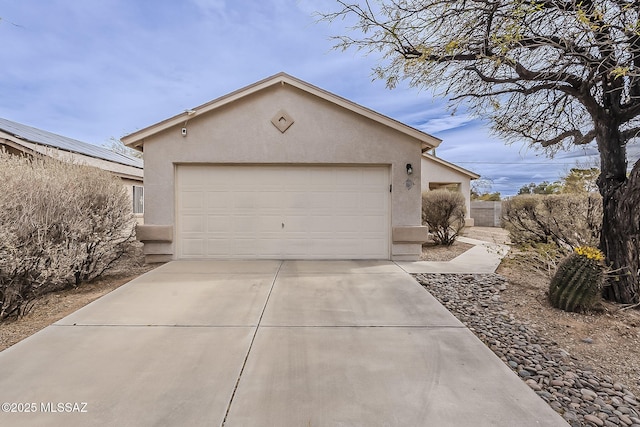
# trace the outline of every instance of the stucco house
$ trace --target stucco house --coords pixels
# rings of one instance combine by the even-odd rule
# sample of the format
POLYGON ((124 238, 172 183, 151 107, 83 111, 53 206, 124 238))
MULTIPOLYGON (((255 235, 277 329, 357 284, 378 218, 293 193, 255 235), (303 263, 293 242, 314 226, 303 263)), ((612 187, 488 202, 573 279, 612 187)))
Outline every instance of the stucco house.
POLYGON ((140 222, 142 218, 144 206, 143 185, 143 160, 137 158, 114 152, 108 149, 49 132, 5 119, 0 118, 0 148, 11 154, 36 155, 42 155, 64 161, 91 166, 105 170, 119 177, 122 181, 131 197, 133 210, 140 222))
POLYGON ((469 227, 474 225, 474 221, 471 217, 470 190, 471 181, 480 178, 480 175, 437 157, 431 153, 423 153, 421 161, 422 165, 421 187, 423 192, 426 191, 444 188, 454 191, 459 191, 465 197, 466 213, 465 225, 469 227))
POLYGON ((126 145, 145 151, 145 225, 138 226, 137 237, 143 242, 147 263, 179 259, 373 259, 416 260, 421 253, 421 246, 428 238, 427 229, 421 225, 421 203, 423 154, 439 145, 439 139, 286 74, 280 73, 121 138, 126 145))

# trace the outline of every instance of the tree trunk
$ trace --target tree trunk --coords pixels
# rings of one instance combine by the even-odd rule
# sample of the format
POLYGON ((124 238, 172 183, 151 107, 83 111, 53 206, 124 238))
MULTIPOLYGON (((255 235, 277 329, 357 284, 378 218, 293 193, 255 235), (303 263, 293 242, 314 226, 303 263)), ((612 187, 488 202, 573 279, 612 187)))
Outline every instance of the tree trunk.
POLYGON ((621 140, 617 126, 607 124, 598 126, 596 139, 601 157, 601 174, 598 180, 598 187, 603 198, 603 221, 600 240, 600 246, 612 271, 602 294, 607 299, 619 303, 630 304, 639 303, 640 297, 639 269, 640 265, 640 160, 636 163, 630 176, 626 177, 626 146, 621 140))

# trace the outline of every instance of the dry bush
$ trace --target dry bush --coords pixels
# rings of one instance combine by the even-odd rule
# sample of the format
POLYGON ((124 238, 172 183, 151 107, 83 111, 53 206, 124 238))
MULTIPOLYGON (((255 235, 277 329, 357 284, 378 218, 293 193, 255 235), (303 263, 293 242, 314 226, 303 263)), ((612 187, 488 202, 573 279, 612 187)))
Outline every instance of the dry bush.
POLYGON ((567 252, 579 246, 598 246, 602 219, 602 200, 600 195, 593 193, 588 194, 526 195, 516 196, 504 202, 503 207, 503 219, 504 227, 509 231, 511 242, 518 244, 554 244, 567 252))
POLYGON ((422 194, 422 222, 427 225, 436 243, 448 246, 452 245, 457 237, 463 229, 465 225, 465 201, 463 195, 458 192, 441 189, 439 190, 427 191, 422 194))
POLYGON ((107 172, 94 168, 49 160, 12 156, 0 151, 0 180, 2 187, 0 200, 0 319, 19 316, 29 310, 29 303, 37 296, 93 279, 103 273, 126 251, 129 244, 133 239, 135 220, 131 211, 130 201, 120 180, 107 172))

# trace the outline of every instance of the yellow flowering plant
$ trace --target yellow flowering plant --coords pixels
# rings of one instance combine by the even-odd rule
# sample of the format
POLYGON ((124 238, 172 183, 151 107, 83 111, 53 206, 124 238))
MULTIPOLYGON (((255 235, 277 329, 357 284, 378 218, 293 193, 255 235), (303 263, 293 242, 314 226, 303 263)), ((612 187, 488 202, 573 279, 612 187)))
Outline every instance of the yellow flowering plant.
POLYGON ((604 254, 597 248, 590 246, 581 246, 575 248, 574 251, 576 254, 598 262, 604 261, 604 254))

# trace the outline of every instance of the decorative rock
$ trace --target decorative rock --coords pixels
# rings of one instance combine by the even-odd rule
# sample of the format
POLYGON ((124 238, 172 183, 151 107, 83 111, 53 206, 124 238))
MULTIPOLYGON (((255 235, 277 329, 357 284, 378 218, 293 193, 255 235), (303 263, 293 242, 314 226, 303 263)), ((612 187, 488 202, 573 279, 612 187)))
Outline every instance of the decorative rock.
POLYGON ((589 401, 593 401, 597 396, 597 394, 591 390, 582 388, 584 389, 582 389, 580 390, 584 399, 589 401))
POLYGON ((604 421, 599 418, 596 416, 589 414, 584 416, 585 421, 591 422, 593 424, 597 426, 604 426, 604 421))
POLYGON ((615 425, 620 425, 621 423, 620 419, 617 417, 610 417, 605 421, 615 425))
POLYGON ((623 398, 625 402, 634 406, 638 406, 638 403, 634 397, 627 395, 626 394, 623 398))
POLYGON ((598 376, 593 368, 579 364, 567 351, 559 348, 557 344, 540 337, 532 326, 524 325, 517 322, 514 315, 506 311, 500 300, 500 289, 506 282, 501 276, 494 274, 459 275, 453 274, 418 274, 416 279, 453 314, 511 368, 531 388, 572 426, 640 427, 640 403, 623 385, 606 376, 598 376))
POLYGON ((530 377, 532 374, 528 370, 524 369, 520 370, 519 369, 518 373, 521 377, 526 378, 530 377))
POLYGON ((618 417, 622 423, 626 424, 628 426, 632 425, 633 423, 631 419, 626 415, 622 414, 623 415, 619 415, 618 417))
POLYGON ((534 380, 532 379, 528 379, 527 381, 526 379, 526 384, 535 391, 539 391, 541 390, 541 386, 534 380))
POLYGON ((565 411, 564 415, 563 413, 563 418, 568 421, 570 422, 573 421, 577 421, 578 419, 578 418, 575 412, 571 411, 565 411))

